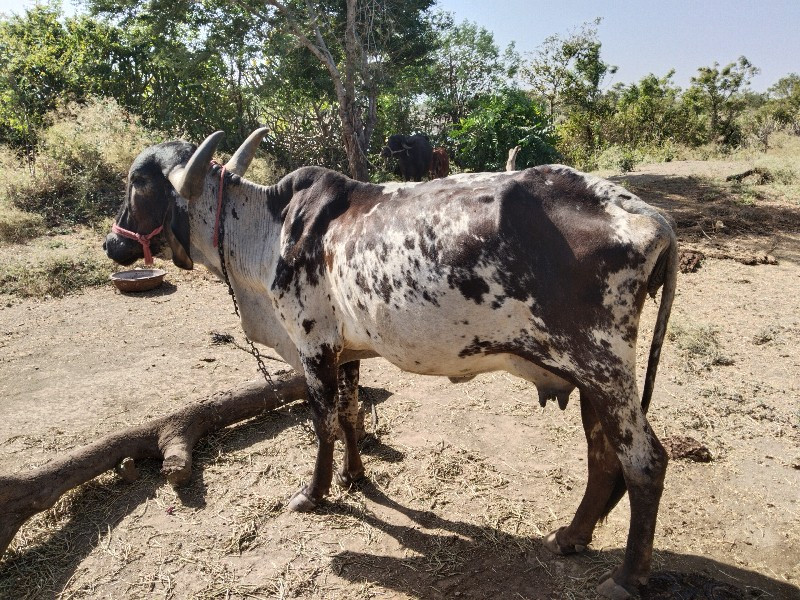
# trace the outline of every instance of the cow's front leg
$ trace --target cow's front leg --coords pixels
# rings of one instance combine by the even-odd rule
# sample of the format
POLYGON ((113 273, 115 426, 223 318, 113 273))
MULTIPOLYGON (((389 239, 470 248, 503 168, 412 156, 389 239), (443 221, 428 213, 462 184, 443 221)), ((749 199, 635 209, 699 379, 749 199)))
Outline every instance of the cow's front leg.
POLYGON ((363 428, 363 415, 359 411, 358 390, 359 373, 360 361, 352 361, 339 367, 338 378, 338 385, 337 408, 338 422, 345 447, 344 460, 341 471, 337 475, 338 483, 343 487, 348 487, 364 475, 364 470, 357 444, 359 433, 359 419, 363 428))
POLYGON ((304 368, 308 393, 308 401, 312 416, 312 420, 318 443, 317 455, 314 470, 310 484, 301 488, 291 498, 288 505, 290 511, 305 512, 315 509, 318 504, 330 490, 333 473, 333 453, 335 438, 337 414, 336 409, 337 383, 337 354, 328 348, 323 348, 316 357, 301 357, 304 368))

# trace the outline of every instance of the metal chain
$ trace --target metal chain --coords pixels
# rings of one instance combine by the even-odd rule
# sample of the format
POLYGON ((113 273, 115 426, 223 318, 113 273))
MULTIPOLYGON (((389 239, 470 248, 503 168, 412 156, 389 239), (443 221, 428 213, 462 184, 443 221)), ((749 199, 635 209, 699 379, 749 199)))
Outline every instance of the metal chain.
MULTIPOLYGON (((218 252, 224 281, 227 286, 229 294, 233 302, 235 314, 240 317, 239 307, 229 277, 223 248, 224 244, 225 224, 226 217, 225 204, 226 196, 223 191, 224 182, 223 178, 224 172, 222 170, 219 184, 220 188, 219 193, 223 196, 219 206, 219 211, 218 252)), ((264 363, 263 357, 253 342, 245 332, 245 338, 250 348, 250 352, 255 358, 259 369, 266 381, 272 388, 273 392, 280 398, 280 395, 274 382, 264 363)))

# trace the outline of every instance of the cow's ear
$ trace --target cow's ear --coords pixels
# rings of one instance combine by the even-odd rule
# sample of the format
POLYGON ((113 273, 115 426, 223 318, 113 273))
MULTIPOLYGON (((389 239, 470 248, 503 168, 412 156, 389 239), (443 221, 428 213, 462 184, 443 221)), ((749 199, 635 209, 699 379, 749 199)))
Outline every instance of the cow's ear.
POLYGON ((172 259, 174 264, 180 268, 187 270, 193 270, 193 262, 190 256, 190 231, 188 213, 186 208, 179 207, 172 203, 170 214, 169 222, 165 228, 165 235, 172 251, 172 259))

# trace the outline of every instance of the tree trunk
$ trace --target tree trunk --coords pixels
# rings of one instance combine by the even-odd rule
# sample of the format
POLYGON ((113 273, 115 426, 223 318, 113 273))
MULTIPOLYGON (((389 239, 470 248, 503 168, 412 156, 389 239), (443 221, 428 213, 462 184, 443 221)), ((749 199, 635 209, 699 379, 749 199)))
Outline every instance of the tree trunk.
POLYGON ((277 380, 274 386, 262 381, 250 382, 227 392, 220 392, 169 415, 107 436, 91 444, 58 457, 35 471, 0 477, 0 557, 4 553, 16 533, 25 521, 35 514, 51 508, 64 493, 115 467, 124 479, 133 480, 138 475, 131 459, 163 458, 162 471, 173 486, 186 484, 191 476, 192 447, 202 436, 230 425, 253 417, 298 399, 305 398, 306 386, 303 376, 295 376, 277 380))

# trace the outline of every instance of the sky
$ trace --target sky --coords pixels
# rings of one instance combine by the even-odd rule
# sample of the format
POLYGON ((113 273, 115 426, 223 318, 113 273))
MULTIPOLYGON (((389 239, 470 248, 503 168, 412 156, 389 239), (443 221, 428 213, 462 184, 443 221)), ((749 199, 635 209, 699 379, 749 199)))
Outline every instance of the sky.
POLYGON ((752 90, 762 92, 788 73, 800 73, 800 0, 557 0, 553 3, 530 0, 439 0, 440 7, 454 15, 457 23, 467 19, 493 32, 496 43, 503 49, 513 40, 519 52, 532 52, 548 37, 554 34, 564 37, 597 17, 603 18, 598 28, 598 36, 602 44, 601 56, 604 61, 619 68, 609 83, 633 83, 650 73, 662 76, 672 69, 676 71, 672 81, 685 89, 700 66, 711 66, 715 61, 725 66, 744 55, 762 72, 753 79, 752 90))
MULTIPOLYGON (((761 72, 753 79, 752 89, 762 92, 788 73, 800 73, 800 0, 557 0, 553 3, 533 0, 438 0, 439 7, 453 14, 457 23, 467 19, 491 31, 501 50, 514 41, 519 52, 532 52, 549 36, 556 34, 564 37, 599 16, 603 19, 598 29, 603 61, 619 67, 606 83, 633 83, 650 73, 661 76, 675 68, 674 83, 686 89, 700 66, 711 66, 715 61, 725 66, 744 54, 761 72)), ((35 4, 35 0, 0 0, 0 12, 8 14, 35 4)), ((73 11, 73 0, 61 0, 66 11, 73 11)))

